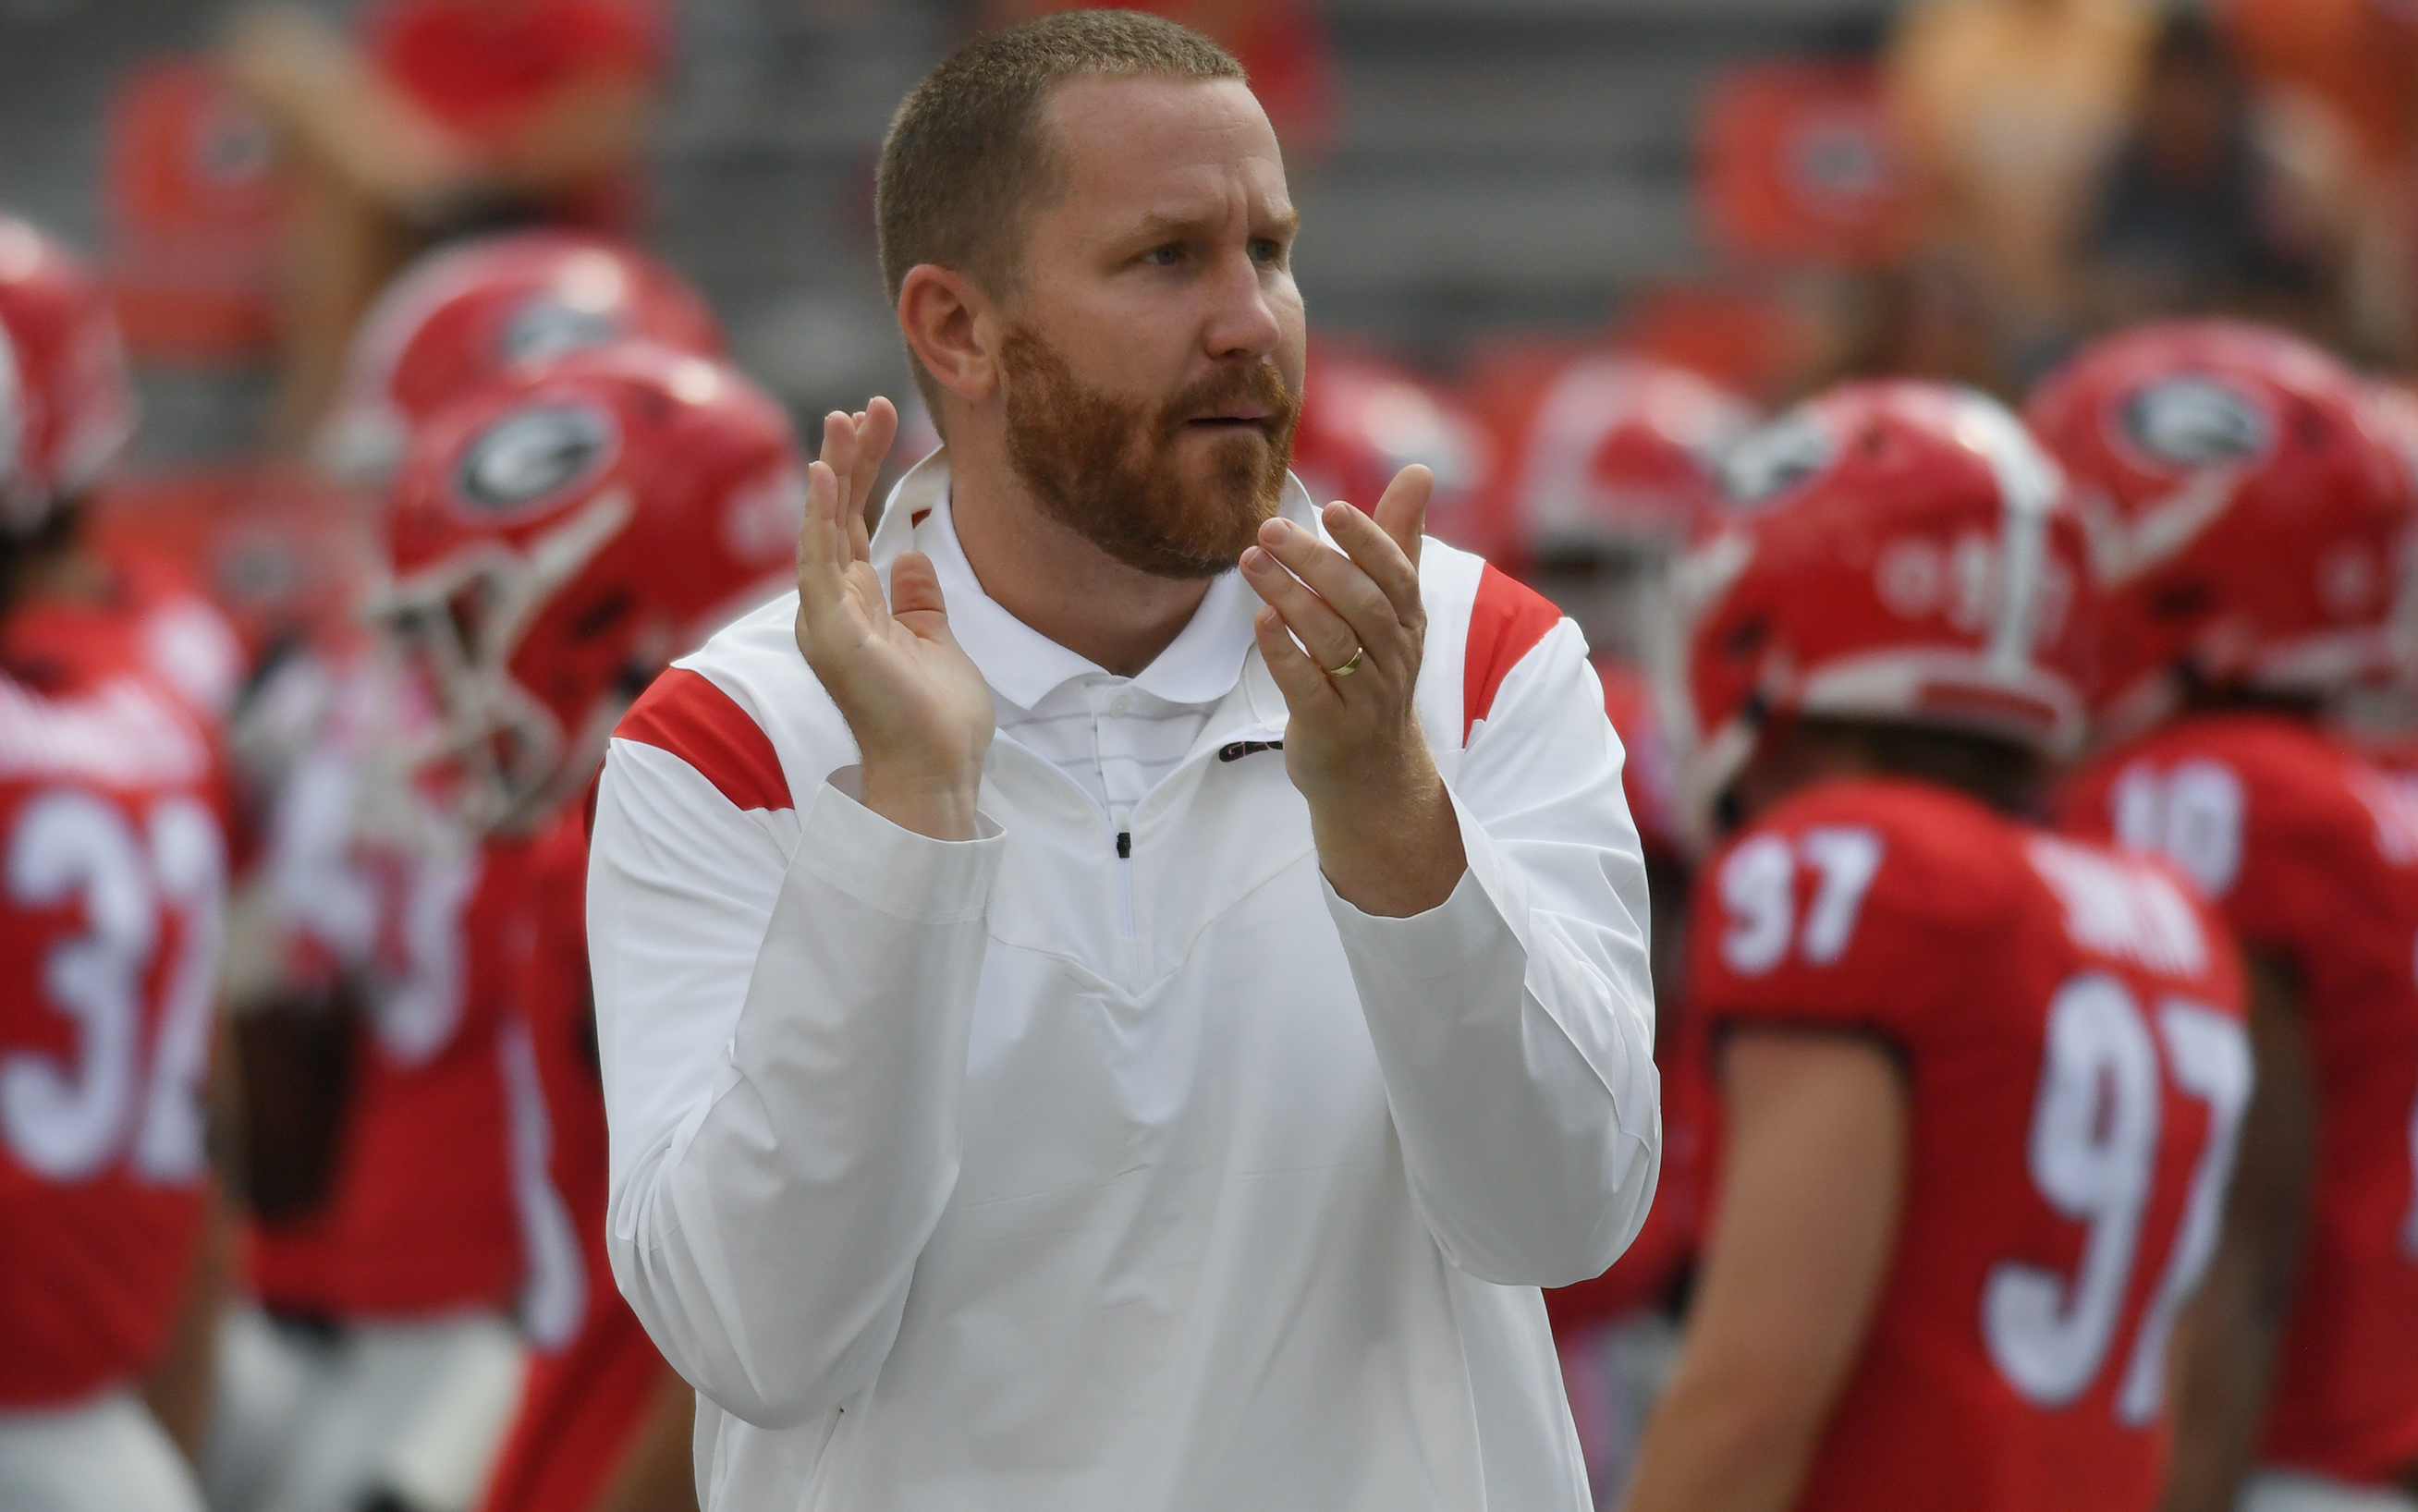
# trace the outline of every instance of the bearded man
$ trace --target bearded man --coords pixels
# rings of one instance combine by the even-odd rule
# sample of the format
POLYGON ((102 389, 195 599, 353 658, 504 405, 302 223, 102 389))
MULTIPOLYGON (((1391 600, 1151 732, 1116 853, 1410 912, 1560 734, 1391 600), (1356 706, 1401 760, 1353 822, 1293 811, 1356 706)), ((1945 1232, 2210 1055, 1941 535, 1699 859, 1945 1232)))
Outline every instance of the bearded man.
POLYGON ((615 1275, 668 1359, 699 1391, 696 1471, 706 1508, 1577 1512, 1590 1503, 1538 1289, 1598 1275, 1629 1243, 1652 1198, 1660 1144, 1642 857, 1620 791, 1621 757, 1576 628, 1479 560, 1420 539, 1428 476, 1408 468, 1370 512, 1313 505, 1285 472, 1306 349, 1278 145, 1233 60, 1191 32, 1133 13, 1076 11, 971 42, 908 98, 886 141, 877 193, 882 260, 907 344, 947 445, 901 481, 868 539, 862 512, 896 420, 886 402, 828 419, 799 553, 799 592, 738 621, 649 690, 615 739, 596 810, 589 918, 612 1151, 615 1275))

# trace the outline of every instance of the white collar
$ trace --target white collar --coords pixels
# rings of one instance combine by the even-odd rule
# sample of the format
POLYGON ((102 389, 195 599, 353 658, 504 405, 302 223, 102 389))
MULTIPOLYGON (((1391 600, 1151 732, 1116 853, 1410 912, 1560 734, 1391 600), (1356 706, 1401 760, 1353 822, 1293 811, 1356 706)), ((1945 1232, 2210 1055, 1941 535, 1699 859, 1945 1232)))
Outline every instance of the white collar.
MULTIPOLYGON (((911 469, 894 489, 870 542, 870 559, 886 583, 890 565, 907 549, 922 550, 931 560, 941 588, 953 632, 996 694, 1019 709, 1033 709, 1048 694, 1071 680, 1110 675, 1094 663, 1059 645, 1016 618, 985 591, 962 551, 951 516, 949 474, 944 448, 911 469)), ((1253 619, 1261 602, 1233 569, 1212 580, 1207 595, 1177 638, 1132 680, 1133 685, 1171 704, 1214 704, 1233 690, 1255 646, 1253 619)), ((1319 530, 1315 509, 1303 486, 1289 475, 1279 512, 1315 533, 1319 530)))

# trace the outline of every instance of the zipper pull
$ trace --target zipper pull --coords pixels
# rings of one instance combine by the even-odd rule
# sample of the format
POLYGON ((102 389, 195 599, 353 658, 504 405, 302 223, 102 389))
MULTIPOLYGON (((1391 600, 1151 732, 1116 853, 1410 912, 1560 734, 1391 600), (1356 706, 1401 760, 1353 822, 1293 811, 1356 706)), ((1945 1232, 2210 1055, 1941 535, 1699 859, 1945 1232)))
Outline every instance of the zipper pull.
POLYGON ((1132 851, 1131 837, 1130 832, 1121 832, 1117 834, 1115 847, 1117 857, 1122 860, 1130 860, 1132 851))

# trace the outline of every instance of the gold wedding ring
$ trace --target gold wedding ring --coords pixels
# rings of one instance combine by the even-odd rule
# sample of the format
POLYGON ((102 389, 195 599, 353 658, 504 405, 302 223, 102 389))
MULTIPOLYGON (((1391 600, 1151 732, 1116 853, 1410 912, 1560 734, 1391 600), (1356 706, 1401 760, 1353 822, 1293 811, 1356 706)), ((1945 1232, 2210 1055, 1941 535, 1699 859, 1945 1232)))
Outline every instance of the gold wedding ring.
POLYGON ((1339 666, 1324 669, 1327 677, 1339 679, 1354 674, 1361 666, 1365 654, 1365 647, 1356 649, 1350 659, 1339 666))

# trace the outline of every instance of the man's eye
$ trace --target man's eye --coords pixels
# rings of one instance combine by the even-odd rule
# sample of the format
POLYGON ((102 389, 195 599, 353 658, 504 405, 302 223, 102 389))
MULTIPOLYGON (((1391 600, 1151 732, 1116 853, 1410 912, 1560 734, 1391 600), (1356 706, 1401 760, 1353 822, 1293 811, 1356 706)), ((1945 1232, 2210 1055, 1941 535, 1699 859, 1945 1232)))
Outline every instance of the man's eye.
POLYGON ((1143 260, 1151 266, 1171 267, 1180 261, 1184 252, 1180 245, 1171 243, 1154 249, 1144 254, 1143 260))
POLYGON ((1250 246, 1251 254, 1256 261, 1272 264, 1281 263, 1284 256, 1284 247, 1274 238, 1258 238, 1253 240, 1250 246))

